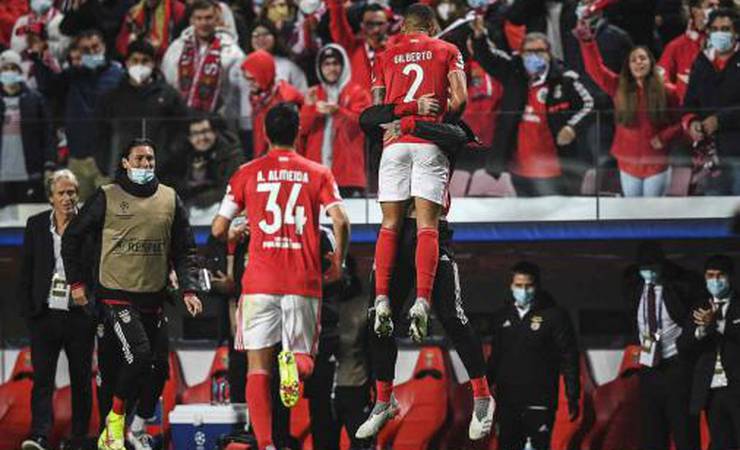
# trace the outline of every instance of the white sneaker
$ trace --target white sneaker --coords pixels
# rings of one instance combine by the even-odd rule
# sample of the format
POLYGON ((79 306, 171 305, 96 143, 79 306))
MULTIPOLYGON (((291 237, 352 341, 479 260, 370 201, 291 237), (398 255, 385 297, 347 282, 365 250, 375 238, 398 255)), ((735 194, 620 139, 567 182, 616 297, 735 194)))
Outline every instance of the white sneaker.
POLYGON ((478 440, 483 438, 490 434, 492 428, 494 412, 497 406, 493 397, 488 397, 487 405, 476 405, 474 401, 474 406, 472 416, 469 427, 469 438, 472 440, 478 440))
POLYGON ((409 331, 409 335, 413 341, 419 343, 427 336, 428 330, 429 302, 423 298, 416 298, 414 305, 409 309, 409 314, 411 321, 409 331))
POLYGON ((136 433, 129 431, 126 437, 126 441, 136 450, 153 450, 152 441, 152 437, 144 431, 136 433))
POLYGON ((388 337, 392 336, 394 327, 392 319, 392 311, 390 305, 390 301, 388 297, 384 295, 380 295, 376 297, 374 304, 375 309, 374 332, 380 337, 388 337))
POLYGON ((391 401, 387 403, 376 403, 368 418, 358 429, 355 435, 356 439, 367 439, 372 437, 379 433, 386 423, 398 414, 398 405, 393 396, 391 396, 391 401))

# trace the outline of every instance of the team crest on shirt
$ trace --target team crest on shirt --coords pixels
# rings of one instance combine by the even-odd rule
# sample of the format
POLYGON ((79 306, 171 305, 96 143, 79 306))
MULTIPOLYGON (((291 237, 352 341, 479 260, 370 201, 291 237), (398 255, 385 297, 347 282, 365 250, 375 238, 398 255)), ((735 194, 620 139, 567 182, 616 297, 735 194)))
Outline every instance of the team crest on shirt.
POLYGON ((131 321, 131 317, 130 312, 128 309, 123 309, 125 310, 121 310, 118 314, 120 319, 123 323, 128 323, 131 321))
POLYGON ((536 95, 537 100, 541 103, 544 104, 546 100, 548 93, 548 88, 546 87, 541 87, 543 88, 539 89, 536 95))
POLYGON ((534 331, 538 331, 540 328, 543 321, 543 318, 540 316, 533 316, 531 319, 531 329, 534 331))

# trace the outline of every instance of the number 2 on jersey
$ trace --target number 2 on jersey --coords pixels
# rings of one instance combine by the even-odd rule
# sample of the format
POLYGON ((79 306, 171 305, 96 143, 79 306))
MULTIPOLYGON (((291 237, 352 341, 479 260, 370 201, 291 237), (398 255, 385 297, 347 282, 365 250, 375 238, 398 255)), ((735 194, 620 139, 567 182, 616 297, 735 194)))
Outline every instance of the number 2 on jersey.
POLYGON ((406 103, 412 102, 416 100, 415 96, 417 92, 423 81, 424 76, 424 72, 423 68, 419 65, 415 63, 411 63, 404 67, 402 73, 407 76, 413 72, 414 76, 414 79, 403 101, 406 103))
POLYGON ((304 206, 296 206, 299 195, 303 185, 299 183, 292 184, 291 190, 286 204, 284 210, 277 202, 282 183, 257 183, 257 192, 269 192, 265 209, 272 214, 273 218, 272 222, 268 223, 265 219, 261 220, 258 225, 265 234, 274 234, 281 228, 283 224, 295 225, 296 235, 302 235, 306 222, 304 206))

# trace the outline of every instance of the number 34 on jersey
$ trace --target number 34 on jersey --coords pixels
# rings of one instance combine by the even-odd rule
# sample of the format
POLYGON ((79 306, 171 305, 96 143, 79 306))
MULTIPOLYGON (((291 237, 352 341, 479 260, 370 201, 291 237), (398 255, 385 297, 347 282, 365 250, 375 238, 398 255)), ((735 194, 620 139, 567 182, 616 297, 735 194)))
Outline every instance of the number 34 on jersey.
POLYGON ((309 176, 307 172, 290 170, 268 170, 257 172, 257 183, 256 188, 257 192, 268 194, 265 206, 265 214, 258 223, 260 230, 267 235, 277 235, 271 240, 266 238, 263 242, 263 248, 281 248, 300 249, 302 244, 291 239, 290 234, 283 230, 284 225, 294 225, 294 234, 298 237, 302 235, 307 221, 305 207, 298 203, 304 184, 309 183, 309 176), (282 189, 288 192, 287 201, 281 193, 282 189))

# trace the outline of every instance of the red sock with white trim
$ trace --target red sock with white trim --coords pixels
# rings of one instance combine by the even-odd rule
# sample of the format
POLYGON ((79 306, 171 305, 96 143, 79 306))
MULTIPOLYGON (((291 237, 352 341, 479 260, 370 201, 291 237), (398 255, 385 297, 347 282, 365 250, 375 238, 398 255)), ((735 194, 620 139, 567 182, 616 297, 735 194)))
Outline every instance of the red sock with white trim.
POLYGON ((388 296, 390 282, 395 264, 398 241, 398 233, 394 230, 381 227, 378 237, 375 249, 375 296, 383 295, 388 296))
POLYGON ((417 232, 417 242, 415 258, 416 268, 417 298, 423 298, 430 302, 438 264, 439 256, 439 233, 437 228, 419 228, 417 232))
POLYGON ((117 396, 114 396, 112 401, 112 405, 111 410, 116 414, 120 415, 124 415, 125 413, 125 400, 124 400, 117 396))
POLYGON ((270 375, 265 371, 255 371, 248 374, 247 378, 246 395, 246 399, 250 413, 250 418, 258 444, 258 449, 263 450, 268 446, 273 445, 272 434, 272 415, 270 385, 270 375))
POLYGON ((377 380, 376 383, 376 403, 386 403, 390 402, 390 400, 393 388, 393 384, 392 382, 377 380))
POLYGON ((486 376, 470 379, 474 399, 477 398, 490 397, 491 395, 486 376))

